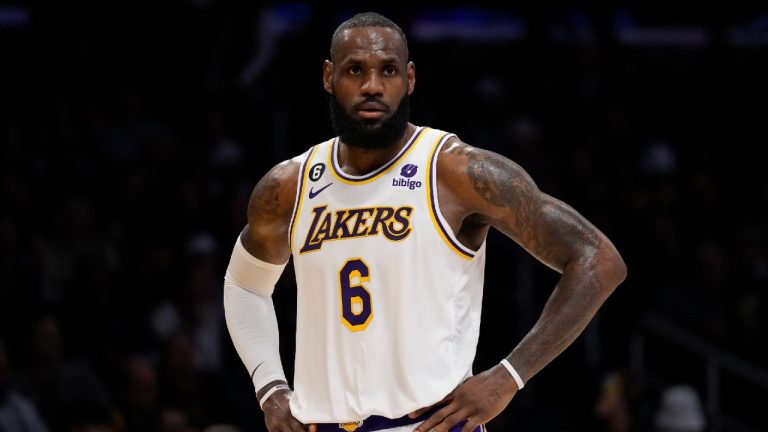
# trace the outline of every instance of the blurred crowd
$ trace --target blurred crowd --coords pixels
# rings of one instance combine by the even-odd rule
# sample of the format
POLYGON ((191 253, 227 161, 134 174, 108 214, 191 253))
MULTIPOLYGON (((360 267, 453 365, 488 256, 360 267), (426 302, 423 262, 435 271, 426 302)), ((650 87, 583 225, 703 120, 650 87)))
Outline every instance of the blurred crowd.
MULTIPOLYGON (((356 9, 317 9, 303 3, 226 5, 209 0, 80 5, 59 3, 22 10, 20 22, 0 21, 0 155, 0 430, 211 432, 265 430, 248 376, 228 339, 221 301, 222 279, 233 243, 245 223, 245 208, 251 189, 270 166, 332 136, 320 71, 334 27, 356 9)), ((768 330, 768 184, 759 150, 767 141, 768 45, 733 46, 717 35, 704 47, 622 45, 609 10, 532 9, 517 10, 525 23, 524 35, 488 40, 411 36, 411 56, 417 66, 417 87, 411 101, 413 123, 454 131, 466 142, 507 155, 527 169, 542 189, 577 208, 612 239, 628 263, 629 275, 583 336, 534 380, 490 427, 498 432, 524 426, 529 430, 652 430, 654 416, 636 407, 660 406, 662 393, 645 394, 642 402, 628 397, 629 342, 645 315, 656 314, 753 365, 768 365, 762 342, 768 330), (559 20, 568 23, 552 34, 550 24, 559 20)), ((532 260, 510 240, 490 234, 485 307, 476 370, 490 367, 511 349, 536 316, 558 276, 532 260)), ((275 293, 286 373, 291 377, 295 286, 288 267, 275 293)), ((728 19, 739 22, 754 16, 699 12, 690 20, 721 36, 728 19)), ((402 25, 407 34, 419 23, 417 10, 378 9, 402 25)), ((701 381, 688 382, 701 393, 701 381)))

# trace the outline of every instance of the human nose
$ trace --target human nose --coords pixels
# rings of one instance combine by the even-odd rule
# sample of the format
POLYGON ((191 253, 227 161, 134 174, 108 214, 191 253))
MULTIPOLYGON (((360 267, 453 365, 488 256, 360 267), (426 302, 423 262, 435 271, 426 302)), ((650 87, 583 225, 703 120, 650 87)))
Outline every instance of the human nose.
POLYGON ((361 87, 363 94, 372 96, 375 95, 381 95, 383 92, 383 81, 377 72, 371 71, 365 75, 363 83, 361 87))

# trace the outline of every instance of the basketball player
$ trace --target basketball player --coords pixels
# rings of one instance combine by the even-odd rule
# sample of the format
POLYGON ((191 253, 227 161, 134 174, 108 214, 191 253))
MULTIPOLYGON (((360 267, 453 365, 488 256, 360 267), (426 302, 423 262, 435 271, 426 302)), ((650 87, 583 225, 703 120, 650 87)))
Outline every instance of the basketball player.
POLYGON ((409 61, 407 38, 395 23, 376 13, 364 13, 341 24, 332 36, 330 58, 323 66, 323 86, 330 95, 331 118, 338 136, 313 146, 302 155, 274 166, 255 186, 248 207, 248 223, 236 242, 225 279, 225 306, 228 329, 238 353, 250 373, 269 431, 478 431, 505 408, 524 384, 574 341, 626 274, 624 262, 608 238, 572 208, 539 190, 524 169, 503 156, 465 143, 452 133, 410 123, 408 99, 415 86, 415 65, 409 61), (500 364, 474 376, 472 367, 479 331, 487 232, 493 226, 562 276, 533 328, 500 364), (277 323, 271 297, 274 285, 292 256, 297 282, 297 328, 293 391, 287 384, 279 356, 277 323))

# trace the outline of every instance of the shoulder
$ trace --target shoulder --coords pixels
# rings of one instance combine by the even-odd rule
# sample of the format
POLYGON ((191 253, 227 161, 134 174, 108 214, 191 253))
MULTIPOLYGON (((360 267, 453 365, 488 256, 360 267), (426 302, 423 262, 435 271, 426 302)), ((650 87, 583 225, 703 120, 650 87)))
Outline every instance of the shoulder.
POLYGON ((298 181, 299 172, 303 161, 297 158, 293 158, 281 162, 273 166, 258 182, 256 189, 260 186, 258 185, 274 187, 279 187, 280 189, 295 188, 298 181))
POLYGON ((288 230, 296 199, 298 176, 304 158, 293 158, 274 165, 258 182, 251 193, 247 209, 247 224, 240 235, 243 245, 250 254, 262 260, 275 264, 284 263, 290 253, 288 241, 288 230))
POLYGON ((301 167, 304 160, 304 154, 293 158, 282 161, 276 164, 265 174, 264 178, 284 184, 292 183, 294 185, 296 184, 301 167))
POLYGON ((297 156, 274 165, 257 183, 251 193, 248 206, 248 217, 272 217, 279 218, 292 213, 300 169, 303 161, 303 156, 297 156))
POLYGON ((488 204, 499 206, 508 206, 518 194, 537 193, 538 189, 528 173, 518 164, 506 156, 486 149, 468 144, 455 136, 451 136, 442 147, 438 156, 437 173, 440 185, 454 192, 453 194, 472 207, 484 207, 488 204))
POLYGON ((446 165, 447 164, 451 166, 458 165, 462 165, 473 152, 477 152, 479 149, 463 141, 457 136, 454 134, 450 134, 440 150, 440 153, 438 157, 442 165, 446 165))
POLYGON ((471 145, 463 141, 455 135, 451 135, 446 141, 442 147, 438 156, 440 165, 445 169, 456 174, 460 172, 465 172, 470 175, 472 170, 483 169, 499 169, 503 172, 509 172, 515 174, 520 174, 525 172, 523 168, 508 157, 499 153, 479 147, 471 145))

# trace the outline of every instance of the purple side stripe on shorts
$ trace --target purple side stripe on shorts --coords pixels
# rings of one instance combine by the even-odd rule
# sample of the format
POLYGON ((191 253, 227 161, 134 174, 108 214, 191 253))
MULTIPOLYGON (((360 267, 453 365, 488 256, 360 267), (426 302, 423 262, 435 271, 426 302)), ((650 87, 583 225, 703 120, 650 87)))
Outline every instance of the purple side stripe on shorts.
MULTIPOLYGON (((368 432, 383 431, 394 428, 422 422, 428 418, 441 407, 434 407, 417 418, 413 419, 407 416, 407 415, 397 419, 391 419, 379 416, 371 416, 365 419, 359 427, 352 426, 347 429, 342 428, 340 424, 336 423, 317 424, 317 428, 318 432, 345 432, 349 430, 356 432, 368 432)), ((461 432, 461 429, 466 422, 466 420, 451 428, 449 432, 461 432)), ((486 432, 482 425, 475 428, 472 432, 486 432)))
MULTIPOLYGON (((386 431, 386 430, 402 426, 407 424, 404 419, 400 421, 392 421, 390 418, 383 422, 379 421, 379 419, 373 419, 373 421, 369 418, 361 427, 354 429, 354 432, 386 431)), ((346 432, 337 424, 318 424, 318 431, 323 432, 346 432)), ((461 432, 461 429, 466 422, 462 422, 452 428, 449 432, 461 432)), ((475 428, 472 432, 487 432, 482 425, 475 428)), ((411 421, 410 424, 414 424, 416 422, 411 421)))

